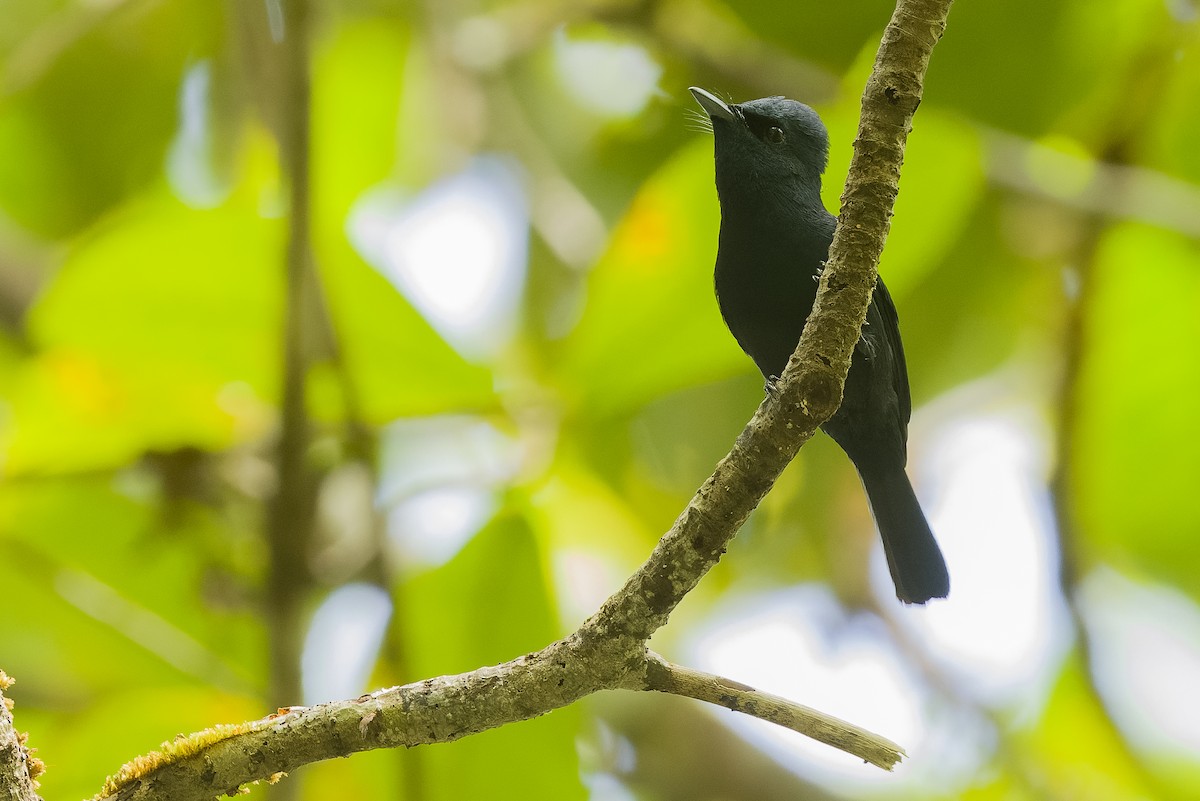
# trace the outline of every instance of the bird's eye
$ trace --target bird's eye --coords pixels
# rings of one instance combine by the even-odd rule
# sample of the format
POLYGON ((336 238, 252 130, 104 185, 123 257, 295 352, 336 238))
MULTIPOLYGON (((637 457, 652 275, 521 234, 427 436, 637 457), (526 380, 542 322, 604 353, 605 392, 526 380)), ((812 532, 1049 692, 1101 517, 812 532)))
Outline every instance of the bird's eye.
POLYGON ((783 143, 785 136, 784 132, 779 126, 770 126, 765 133, 765 140, 770 143, 775 144, 783 143))

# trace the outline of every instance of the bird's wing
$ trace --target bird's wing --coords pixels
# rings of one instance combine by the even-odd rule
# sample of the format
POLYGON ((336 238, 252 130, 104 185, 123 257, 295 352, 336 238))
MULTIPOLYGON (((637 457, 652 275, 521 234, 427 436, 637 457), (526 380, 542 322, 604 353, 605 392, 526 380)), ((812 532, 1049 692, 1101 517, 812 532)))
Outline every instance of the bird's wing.
POLYGON ((892 299, 882 279, 877 281, 871 302, 877 307, 882 320, 887 342, 892 352, 895 369, 893 374, 894 386, 899 404, 900 417, 906 425, 911 419, 911 400, 908 375, 902 341, 899 329, 898 315, 892 299))

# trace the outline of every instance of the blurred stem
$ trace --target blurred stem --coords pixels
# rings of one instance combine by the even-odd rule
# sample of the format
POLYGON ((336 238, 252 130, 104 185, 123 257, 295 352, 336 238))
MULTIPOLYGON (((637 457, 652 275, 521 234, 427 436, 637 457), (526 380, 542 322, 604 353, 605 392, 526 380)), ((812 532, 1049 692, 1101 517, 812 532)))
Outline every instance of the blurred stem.
POLYGON ((0 255, 0 330, 10 343, 23 353, 28 354, 33 352, 33 346, 25 329, 25 316, 41 289, 43 282, 36 273, 37 267, 23 263, 19 257, 6 253, 0 255))
MULTIPOLYGON (((327 308, 317 273, 311 245, 310 80, 311 7, 306 0, 283 1, 284 36, 281 47, 283 97, 277 120, 282 162, 289 184, 289 226, 286 263, 286 295, 284 315, 284 354, 281 428, 276 457, 278 488, 267 517, 271 558, 268 603, 271 626, 271 699, 277 707, 300 703, 302 693, 300 663, 303 638, 305 602, 312 582, 306 558, 315 531, 320 477, 306 460, 311 438, 306 402, 306 376, 314 358, 312 345, 331 361, 341 390, 345 424, 343 433, 347 456, 366 466, 373 486, 377 484, 378 451, 376 434, 364 423, 359 396, 327 308)), ((383 520, 374 508, 367 510, 375 537, 373 557, 364 570, 364 579, 390 591, 390 578, 384 550, 383 520)), ((396 594, 392 593, 394 610, 384 649, 395 673, 409 679, 396 594)), ((420 754, 399 750, 406 800, 417 801, 423 797, 424 781, 420 754)), ((290 782, 273 787, 272 794, 275 798, 295 796, 297 785, 290 782)))
POLYGON ((312 277, 309 207, 309 125, 308 10, 306 0, 292 0, 283 4, 286 32, 278 51, 282 60, 282 111, 278 133, 282 164, 288 183, 289 217, 285 270, 286 282, 283 328, 283 377, 280 432, 275 455, 278 485, 268 507, 266 526, 270 557, 267 604, 270 644, 270 701, 278 707, 301 702, 300 661, 303 601, 309 582, 305 557, 314 527, 316 478, 306 461, 310 437, 304 385, 310 360, 305 345, 305 300, 312 277))
MULTIPOLYGON (((310 235, 309 160, 310 133, 309 16, 308 0, 281 0, 284 36, 278 46, 281 96, 277 126, 281 162, 287 186, 289 210, 285 268, 285 302, 283 314, 283 366, 280 431, 275 458, 277 481, 276 491, 268 504, 266 526, 269 554, 266 606, 270 654, 269 701, 277 708, 302 703, 301 661, 304 604, 311 582, 306 559, 315 526, 317 478, 307 462, 310 437, 305 388, 310 358, 306 346, 306 302, 313 277, 310 235)), ((300 785, 294 781, 272 787, 272 798, 285 800, 297 798, 300 785)))

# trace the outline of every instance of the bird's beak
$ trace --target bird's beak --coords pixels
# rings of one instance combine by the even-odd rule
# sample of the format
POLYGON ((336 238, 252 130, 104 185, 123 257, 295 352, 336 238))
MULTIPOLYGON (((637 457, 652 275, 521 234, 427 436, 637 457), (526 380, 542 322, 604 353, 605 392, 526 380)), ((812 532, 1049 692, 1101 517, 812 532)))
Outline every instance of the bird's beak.
POLYGON ((712 120, 720 119, 730 122, 737 122, 737 117, 729 105, 711 93, 701 88, 693 86, 688 89, 699 104, 712 120))

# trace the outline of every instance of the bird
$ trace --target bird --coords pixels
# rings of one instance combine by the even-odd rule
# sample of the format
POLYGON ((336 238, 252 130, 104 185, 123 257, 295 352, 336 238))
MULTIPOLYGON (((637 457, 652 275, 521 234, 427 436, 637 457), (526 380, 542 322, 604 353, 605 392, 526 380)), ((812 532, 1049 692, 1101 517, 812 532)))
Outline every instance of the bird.
MULTIPOLYGON (((728 329, 765 378, 770 393, 796 347, 812 308, 837 221, 821 200, 821 182, 828 160, 829 139, 826 127, 812 107, 777 95, 733 105, 700 87, 689 90, 709 118, 714 139, 715 179, 721 216, 714 280, 719 309, 728 329)), ((898 599, 909 604, 922 604, 950 593, 947 566, 905 471, 911 396, 896 308, 882 279, 877 282, 862 331, 853 353, 840 408, 821 428, 842 448, 856 468, 880 535, 898 599)))

